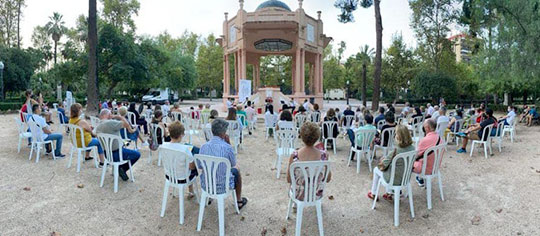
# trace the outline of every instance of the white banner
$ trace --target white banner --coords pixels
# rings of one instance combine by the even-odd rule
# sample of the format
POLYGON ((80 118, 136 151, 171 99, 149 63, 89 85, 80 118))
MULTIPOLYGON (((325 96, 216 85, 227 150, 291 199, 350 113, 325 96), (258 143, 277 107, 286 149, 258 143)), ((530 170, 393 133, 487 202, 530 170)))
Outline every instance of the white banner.
POLYGON ((251 95, 251 80, 240 80, 238 97, 239 95, 239 101, 242 103, 246 101, 246 97, 248 100, 251 95))

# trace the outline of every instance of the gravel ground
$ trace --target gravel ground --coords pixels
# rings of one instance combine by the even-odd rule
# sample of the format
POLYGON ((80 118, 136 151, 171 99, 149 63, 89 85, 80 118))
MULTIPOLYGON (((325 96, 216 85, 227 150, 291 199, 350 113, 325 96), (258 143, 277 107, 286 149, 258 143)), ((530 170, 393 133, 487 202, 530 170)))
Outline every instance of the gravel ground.
MULTIPOLYGON (((380 200, 376 210, 371 210, 371 202, 366 195, 371 186, 372 176, 364 162, 360 174, 356 174, 355 167, 346 167, 349 140, 338 139, 338 154, 331 154, 333 177, 327 188, 323 202, 324 228, 326 235, 484 235, 540 235, 540 205, 538 200, 540 181, 540 127, 529 128, 519 125, 515 144, 505 140, 501 154, 494 148, 494 156, 484 160, 483 153, 475 153, 471 159, 468 155, 456 154, 456 145, 450 145, 444 158, 442 167, 445 202, 441 201, 438 189, 434 185, 432 210, 427 210, 425 190, 414 184, 413 190, 416 218, 410 218, 408 201, 401 200, 399 227, 393 227, 393 204, 380 200)), ((13 120, 16 115, 0 115, 0 193, 0 235, 49 235, 53 232, 68 235, 218 235, 218 221, 216 203, 207 207, 201 232, 196 232, 198 205, 194 199, 185 201, 185 225, 178 224, 178 197, 170 197, 164 218, 159 217, 163 187, 163 169, 157 166, 155 157, 152 164, 148 164, 148 149, 142 148, 142 158, 134 167, 135 183, 119 181, 119 193, 113 193, 113 182, 111 174, 107 174, 103 188, 99 188, 100 170, 94 168, 92 162, 84 162, 80 173, 76 173, 75 165, 67 169, 67 159, 53 161, 47 157, 41 159, 39 163, 28 161, 29 149, 25 147, 17 154, 17 132, 13 120)), ((265 141, 261 123, 253 135, 245 138, 244 148, 238 155, 239 165, 244 183, 244 195, 251 200, 238 216, 234 211, 231 197, 226 200, 225 219, 226 234, 233 235, 292 235, 295 231, 295 216, 285 221, 288 198, 285 176, 286 162, 282 163, 281 179, 276 179, 272 168, 274 157, 274 140, 265 141)), ((302 235, 316 235, 318 231, 315 209, 309 208, 304 211, 302 235)), ((63 153, 69 153, 70 144, 64 139, 63 153)))

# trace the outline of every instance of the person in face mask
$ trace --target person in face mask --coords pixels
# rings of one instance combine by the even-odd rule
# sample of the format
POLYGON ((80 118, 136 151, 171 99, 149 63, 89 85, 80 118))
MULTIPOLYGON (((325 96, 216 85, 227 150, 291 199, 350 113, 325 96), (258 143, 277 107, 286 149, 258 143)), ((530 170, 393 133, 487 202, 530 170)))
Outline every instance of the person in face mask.
POLYGON ((511 125, 514 120, 516 116, 515 109, 516 108, 512 106, 508 106, 507 112, 508 111, 507 115, 500 118, 499 123, 506 125, 511 125))

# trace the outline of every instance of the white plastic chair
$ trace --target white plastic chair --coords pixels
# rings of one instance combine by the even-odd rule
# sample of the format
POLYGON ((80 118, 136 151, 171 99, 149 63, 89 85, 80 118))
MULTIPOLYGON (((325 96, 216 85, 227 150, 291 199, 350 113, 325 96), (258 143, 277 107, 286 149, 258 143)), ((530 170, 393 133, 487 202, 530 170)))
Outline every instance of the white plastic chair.
POLYGON ((201 127, 203 127, 203 128, 208 124, 209 124, 210 113, 208 112, 201 112, 200 115, 201 127))
POLYGON ((252 131, 256 128, 257 118, 257 114, 254 112, 247 112, 247 116, 248 128, 251 132, 252 131))
MULTIPOLYGON (((446 130, 448 126, 448 123, 450 122, 439 122, 436 127, 436 131, 439 136, 440 137, 444 139, 446 139, 446 136, 444 135, 446 130)), ((443 141, 447 142, 446 140, 443 141)))
POLYGON ((128 111, 127 114, 127 118, 129 119, 127 119, 129 123, 132 127, 137 127, 136 118, 135 113, 131 112, 128 111))
POLYGON ((68 124, 66 126, 70 132, 69 133, 69 138, 71 142, 71 146, 70 157, 66 168, 70 168, 72 163, 73 155, 76 150, 77 154, 77 173, 81 172, 80 171, 82 159, 85 155, 83 154, 87 151, 94 151, 94 157, 93 157, 96 168, 98 168, 98 151, 96 146, 86 147, 84 140, 84 132, 82 128, 76 125, 68 124), (77 134, 78 134, 81 140, 80 145, 76 138, 77 134))
POLYGON ((18 153, 20 153, 22 142, 22 140, 27 139, 32 137, 32 133, 31 132, 27 132, 25 128, 24 129, 24 125, 20 119, 20 117, 14 117, 18 130, 19 137, 18 140, 18 153))
POLYGON ((275 134, 276 128, 275 128, 277 121, 276 116, 268 113, 269 114, 265 114, 265 126, 266 132, 265 139, 267 140, 270 135, 270 131, 272 131, 272 133, 274 136, 275 138, 275 134))
POLYGON ((286 219, 288 220, 290 215, 293 202, 296 204, 297 208, 295 236, 300 236, 302 223, 303 213, 304 208, 315 205, 317 214, 319 232, 320 236, 324 235, 322 208, 322 204, 323 196, 331 167, 330 161, 303 161, 301 162, 295 162, 291 164, 289 171, 291 178, 291 186, 289 192, 289 201, 286 219), (297 198, 296 190, 299 183, 303 184, 304 193, 301 199, 297 198), (298 184, 296 181, 301 180, 298 184))
POLYGON ((440 171, 440 167, 442 160, 444 154, 445 144, 440 144, 429 148, 425 151, 423 155, 423 159, 422 172, 416 176, 421 177, 425 182, 427 197, 427 203, 428 209, 432 210, 432 179, 437 178, 438 180, 440 195, 442 201, 444 201, 443 187, 442 182, 442 176, 440 171), (428 160, 430 154, 433 154, 433 165, 431 173, 426 173, 427 166, 428 160))
POLYGON ((418 123, 422 124, 424 120, 424 117, 422 116, 418 116, 413 118, 412 119, 412 124, 418 124, 418 123))
POLYGON ((121 137, 116 135, 100 133, 97 136, 100 143, 104 151, 105 155, 105 159, 104 164, 102 168, 102 174, 100 183, 100 187, 103 187, 105 175, 107 171, 107 165, 112 165, 113 167, 114 189, 114 193, 118 192, 118 188, 119 166, 128 163, 129 167, 130 176, 133 183, 135 181, 134 176, 132 170, 131 162, 128 160, 123 160, 122 151, 122 145, 123 141, 121 137), (118 148, 117 152, 119 157, 117 162, 114 161, 113 156, 113 149, 118 148))
POLYGON ((29 160, 31 160, 34 149, 38 149, 36 151, 36 163, 40 162, 39 161, 40 155, 41 150, 44 149, 46 144, 50 144, 51 146, 51 151, 53 158, 53 160, 56 160, 55 151, 55 146, 52 140, 46 141, 44 141, 41 134, 44 131, 40 131, 41 127, 31 119, 28 119, 27 122, 30 128, 32 137, 31 140, 31 150, 29 156, 29 160))
POLYGON ((63 113, 59 112, 57 112, 58 117, 59 121, 58 123, 58 127, 59 131, 63 126, 64 128, 66 124, 69 124, 65 122, 65 117, 63 113))
POLYGON ((179 224, 184 224, 184 191, 187 186, 194 185, 194 192, 198 201, 198 190, 196 177, 190 180, 189 178, 190 174, 189 163, 193 161, 189 154, 181 151, 160 146, 158 150, 159 160, 163 160, 163 165, 165 178, 165 182, 163 191, 162 206, 160 216, 164 218, 169 190, 171 186, 178 189, 179 193, 178 197, 179 199, 179 224))
MULTIPOLYGON (((164 141, 164 136, 163 138, 164 132, 164 131, 161 126, 157 125, 159 124, 150 123, 149 126, 153 143, 159 143, 160 140, 162 144, 164 141), (160 130, 160 136, 158 136, 158 130, 160 130)), ((152 152, 153 152, 149 147, 149 154, 148 163, 151 163, 152 161, 152 152)), ((161 164, 161 157, 158 157, 158 166, 162 165, 161 164)))
POLYGON ((385 156, 387 155, 389 150, 390 150, 394 147, 395 127, 390 127, 385 129, 384 129, 380 135, 380 145, 374 145, 374 151, 378 150, 376 149, 381 149, 383 152, 383 156, 385 156), (385 141, 387 144, 385 147, 384 145, 385 141), (385 139, 388 138, 387 143, 385 139))
POLYGON ((94 129, 95 128, 101 123, 101 121, 98 117, 92 116, 90 116, 91 125, 94 129))
POLYGON ((335 155, 336 153, 337 144, 336 140, 337 140, 334 136, 334 127, 335 129, 338 125, 339 124, 335 121, 324 121, 322 125, 322 127, 323 133, 326 129, 326 136, 322 138, 324 138, 324 145, 325 151, 327 148, 327 144, 329 140, 332 140, 333 147, 333 151, 335 155))
POLYGON ((321 120, 321 113, 319 112, 312 112, 310 115, 311 121, 315 123, 319 123, 321 120))
POLYGON ((354 132, 355 138, 354 145, 351 147, 348 161, 347 166, 349 166, 352 159, 352 155, 354 151, 357 158, 357 173, 360 174, 360 168, 361 164, 360 164, 362 157, 366 157, 366 162, 368 163, 370 172, 372 171, 372 163, 374 151, 370 147, 372 142, 375 137, 377 130, 373 129, 374 130, 358 130, 354 132), (359 145, 356 140, 359 140, 359 137, 362 137, 362 143, 359 145))
POLYGON ((463 130, 464 121, 463 119, 459 119, 457 120, 456 120, 452 129, 451 128, 451 132, 448 133, 446 137, 446 142, 448 142, 453 139, 455 139, 456 146, 459 146, 459 136, 457 136, 457 133, 461 132, 462 128, 463 130))
POLYGON ((493 124, 491 124, 483 128, 483 134, 480 140, 472 140, 470 156, 472 157, 473 152, 476 144, 482 144, 484 148, 484 153, 486 160, 488 157, 488 147, 489 149, 489 153, 492 154, 491 143, 491 134, 490 136, 493 126, 493 124))
POLYGON ((297 130, 299 130, 306 121, 307 120, 307 116, 302 114, 297 114, 294 116, 294 120, 295 124, 297 130))
POLYGON ((383 118, 381 121, 380 119, 377 123, 377 129, 379 130, 383 129, 382 128, 386 123, 386 122, 383 118))
POLYGON ((276 145, 276 150, 277 158, 274 164, 274 166, 276 169, 276 178, 280 177, 280 173, 281 168, 282 158, 285 157, 285 158, 290 157, 294 150, 295 141, 297 137, 297 133, 296 130, 280 130, 276 131, 277 140, 276 145))
POLYGON ((400 153, 394 157, 391 164, 388 168, 390 168, 391 173, 390 177, 389 182, 386 182, 384 177, 380 176, 378 183, 376 188, 375 197, 373 201, 372 209, 375 209, 376 204, 378 197, 380 186, 383 185, 387 191, 390 191, 394 193, 393 197, 394 203, 394 224, 396 227, 399 226, 399 212, 400 198, 401 192, 407 190, 407 194, 404 196, 408 196, 409 200, 411 216, 413 218, 415 217, 414 210, 412 189, 410 183, 411 175, 413 166, 416 156, 417 151, 409 151, 411 152, 400 153), (404 170, 402 178, 399 185, 394 185, 396 166, 397 161, 402 161, 404 170))
POLYGON ((191 117, 186 117, 188 118, 183 118, 183 124, 185 128, 185 132, 188 137, 188 142, 189 144, 193 144, 192 139, 193 136, 197 136, 200 142, 201 140, 200 133, 197 129, 198 124, 198 120, 194 119, 191 119, 191 117))
POLYGON ((511 141, 513 144, 514 140, 514 137, 516 133, 516 128, 515 128, 518 121, 518 117, 514 117, 514 118, 511 124, 509 125, 505 125, 503 129, 502 136, 503 138, 508 131, 510 134, 511 141))
MULTIPOLYGON (((502 148, 503 136, 502 136, 504 128, 504 124, 499 123, 497 127, 496 129, 495 127, 495 135, 490 137, 492 141, 494 140, 496 141, 498 146, 499 152, 502 152, 502 148)), ((491 142, 490 141, 490 146, 491 146, 491 142)), ((491 147, 490 148, 491 151, 491 147)))
POLYGON ((239 121, 241 121, 243 128, 243 129, 247 129, 248 127, 249 126, 243 124, 247 124, 247 117, 245 115, 241 114, 237 114, 237 117, 239 121))
POLYGON ((229 160, 224 158, 197 154, 195 156, 197 169, 201 170, 200 174, 201 188, 201 196, 199 200, 199 214, 198 218, 197 231, 201 231, 205 207, 208 199, 209 198, 218 200, 217 201, 219 224, 219 235, 224 236, 225 234, 224 212, 225 208, 224 204, 225 198, 232 194, 237 214, 240 214, 237 201, 236 190, 230 189, 229 185, 231 173, 231 166, 229 160), (224 174, 226 176, 220 176, 224 174))
POLYGON ((213 136, 213 134, 211 130, 211 127, 207 126, 204 126, 203 129, 204 137, 206 142, 210 141, 210 140, 213 136))
POLYGON ((183 122, 183 118, 182 120, 183 117, 181 112, 171 112, 172 121, 176 121, 183 122))
POLYGON ((231 145, 233 146, 235 153, 238 153, 238 148, 240 147, 241 127, 241 126, 238 120, 226 120, 228 124, 227 133, 229 136, 230 140, 232 143, 231 145))

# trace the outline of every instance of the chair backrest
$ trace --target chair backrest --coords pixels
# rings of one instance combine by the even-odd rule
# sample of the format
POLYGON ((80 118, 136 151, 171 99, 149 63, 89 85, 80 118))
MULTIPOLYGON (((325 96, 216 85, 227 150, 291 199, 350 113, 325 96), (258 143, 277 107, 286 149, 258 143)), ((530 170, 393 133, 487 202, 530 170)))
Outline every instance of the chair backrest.
POLYGON ((322 124, 323 133, 325 131, 326 131, 326 135, 325 138, 335 138, 333 137, 338 134, 336 134, 334 135, 334 128, 337 128, 338 124, 336 121, 324 121, 322 124))
POLYGON ((478 117, 477 115, 473 115, 470 117, 469 124, 476 124, 477 122, 476 121, 478 117))
POLYGON ((310 117, 312 122, 316 122, 316 123, 320 122, 321 113, 319 112, 313 112, 309 115, 312 117, 310 117))
POLYGON ((127 111, 129 112, 127 112, 128 122, 129 122, 131 126, 136 126, 136 118, 135 113, 127 111))
POLYGON ((413 124, 422 123, 424 118, 423 116, 419 116, 412 118, 413 120, 413 124))
POLYGON ((383 129, 382 128, 386 123, 386 122, 383 118, 381 121, 380 119, 377 123, 377 129, 379 130, 383 129))
POLYGON ((396 127, 390 127, 385 129, 384 129, 381 134, 381 146, 384 146, 384 142, 388 144, 384 147, 392 147, 394 146, 395 128, 396 127), (387 139, 389 140, 386 140, 387 139))
POLYGON ((410 152, 401 153, 395 156, 392 161, 390 168, 391 168, 391 172, 390 179, 388 183, 392 186, 395 181, 396 163, 401 160, 403 163, 403 175, 401 180, 400 183, 401 186, 406 186, 410 183, 410 179, 413 167, 413 164, 415 160, 417 153, 417 151, 408 151, 410 152))
POLYGON ((436 131, 440 137, 444 137, 444 134, 449 122, 438 122, 436 127, 436 131))
POLYGON ((101 120, 97 117, 93 116, 90 116, 91 125, 94 129, 96 127, 100 124, 101 120))
POLYGON ((27 123, 30 129, 32 136, 32 141, 39 142, 43 142, 43 139, 41 134, 43 133, 42 129, 33 119, 29 119, 28 118, 27 123))
POLYGON ((59 120, 59 123, 62 124, 67 124, 65 121, 65 117, 63 113, 61 112, 57 112, 59 120))
POLYGON ((357 150, 361 150, 366 151, 370 150, 370 148, 371 144, 377 133, 377 129, 368 130, 370 129, 362 129, 355 131, 355 141, 354 145, 357 150), (362 138, 362 142, 360 143, 356 142, 360 139, 360 136, 362 138))
POLYGON ((204 127, 203 125, 203 130, 205 139, 207 142, 210 141, 210 140, 213 136, 211 129, 212 128, 205 125, 204 127))
POLYGON ((159 143, 158 140, 160 140, 163 144, 164 140, 164 131, 162 127, 158 124, 150 123, 149 126, 150 126, 150 130, 152 137, 152 142, 157 144, 159 143), (158 135, 158 130, 160 131, 159 134, 161 135, 158 135))
POLYGON ((366 121, 364 119, 360 118, 358 118, 357 121, 358 127, 365 126, 366 125, 366 121))
POLYGON ((265 127, 267 128, 271 128, 275 127, 275 126, 277 122, 276 116, 269 113, 265 114, 265 127))
POLYGON ((204 125, 208 124, 209 123, 210 113, 208 112, 201 112, 201 124, 204 125))
POLYGON ((158 154, 163 164, 164 170, 164 174, 169 177, 168 179, 171 183, 175 183, 179 180, 188 180, 190 174, 189 167, 190 157, 188 153, 179 150, 168 148, 161 145, 158 150, 158 154))
POLYGON ((292 196, 296 196, 300 195, 296 193, 297 189, 303 189, 304 193, 303 194, 299 194, 303 196, 303 199, 296 199, 305 202, 314 202, 322 198, 322 194, 324 191, 325 187, 331 167, 330 161, 298 161, 291 164, 289 171, 292 180, 291 185, 292 196), (298 188, 297 185, 299 184, 303 184, 303 188, 298 188))
POLYGON ((118 150, 118 163, 122 163, 124 162, 122 154, 122 146, 123 141, 121 137, 117 135, 108 134, 102 133, 98 133, 97 136, 99 142, 104 151, 105 157, 108 163, 112 163, 114 162, 113 155, 114 150, 118 150))
POLYGON ((486 126, 483 131, 482 138, 481 136, 481 141, 488 141, 488 140, 491 136, 491 134, 494 124, 489 124, 491 125, 486 126))
POLYGON ((225 158, 211 156, 198 154, 195 156, 197 169, 202 170, 200 181, 202 190, 212 196, 226 194, 229 192, 229 186, 231 169, 231 165, 229 160, 225 158))
POLYGON ((276 130, 277 142, 276 141, 277 148, 283 149, 282 155, 287 157, 291 155, 294 148, 295 141, 298 135, 296 130, 278 130, 277 132, 276 130))
POLYGON ((279 121, 278 124, 280 130, 290 130, 295 129, 295 127, 294 122, 290 121, 279 121))
POLYGON ((345 116, 344 117, 344 125, 343 123, 344 128, 349 129, 350 129, 350 126, 351 128, 355 120, 355 116, 353 115, 347 115, 345 116))
POLYGON ((191 112, 190 110, 189 117, 191 119, 199 120, 200 116, 199 118, 199 112, 194 110, 192 110, 191 112))
POLYGON ((195 119, 191 119, 191 117, 183 117, 182 122, 184 126, 186 131, 196 130, 197 128, 198 122, 199 121, 195 119))
POLYGON ((24 125, 20 119, 18 118, 20 117, 14 117, 14 119, 16 123, 18 130, 19 134, 23 134, 27 132, 24 127, 24 125))
POLYGON ((25 123, 27 123, 28 117, 28 113, 24 112, 20 112, 20 116, 21 116, 23 120, 21 120, 25 123))
POLYGON ((422 128, 423 128, 423 123, 419 122, 420 123, 413 123, 412 125, 413 137, 417 137, 422 138, 424 136, 424 132, 422 128))
POLYGON ((501 137, 503 129, 504 129, 504 123, 498 123, 498 125, 495 129, 495 134, 492 136, 497 137, 501 137))
POLYGON ((304 123, 306 122, 307 116, 302 114, 296 114, 294 118, 295 125, 297 129, 301 128, 304 123))
POLYGON ((399 125, 403 124, 405 120, 406 119, 402 117, 398 117, 397 119, 397 123, 395 124, 399 125))
POLYGON ((445 150, 446 144, 440 144, 429 148, 424 151, 423 158, 422 175, 426 175, 437 174, 439 173, 439 170, 445 150), (428 161, 429 156, 433 156, 432 169, 431 173, 426 173, 428 161))
POLYGON ((459 132, 463 129, 464 121, 463 119, 459 119, 455 120, 452 132, 456 133, 459 132))
POLYGON ((241 121, 242 125, 248 124, 247 123, 247 117, 243 114, 237 114, 237 118, 241 121))
POLYGON ((76 125, 70 124, 66 124, 67 127, 69 131, 69 138, 71 142, 71 145, 78 148, 86 148, 84 140, 84 132, 82 128, 82 127, 76 125), (80 137, 79 142, 77 140, 77 136, 80 137))
POLYGON ((229 136, 230 137, 240 137, 240 131, 241 133, 240 126, 241 128, 239 121, 235 120, 225 120, 228 122, 228 126, 227 133, 229 136))

